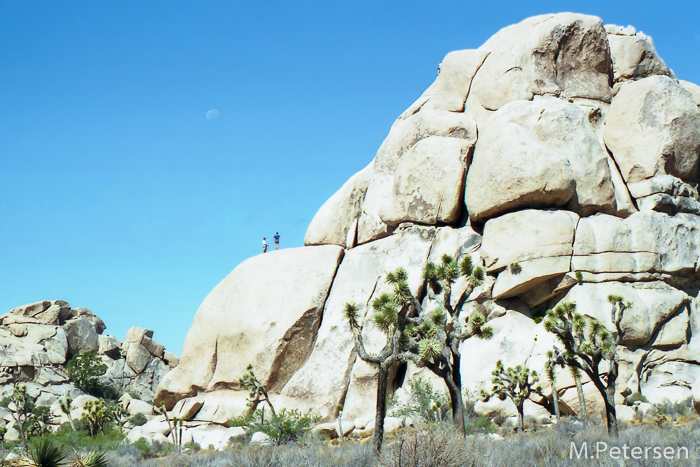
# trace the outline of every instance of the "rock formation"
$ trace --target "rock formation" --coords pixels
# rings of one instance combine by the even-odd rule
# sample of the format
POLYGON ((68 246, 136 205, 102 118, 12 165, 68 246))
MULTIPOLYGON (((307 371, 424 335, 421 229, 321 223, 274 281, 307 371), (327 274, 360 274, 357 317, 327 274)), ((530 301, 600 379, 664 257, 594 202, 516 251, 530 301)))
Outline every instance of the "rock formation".
POLYGON ((70 381, 64 365, 73 357, 88 351, 96 351, 107 367, 107 371, 100 379, 103 384, 109 385, 122 392, 135 394, 145 401, 152 401, 157 386, 162 376, 177 365, 179 357, 165 350, 163 346, 152 340, 153 331, 139 328, 131 328, 123 344, 111 335, 103 335, 106 327, 102 320, 86 308, 72 308, 66 301, 55 300, 34 303, 14 308, 0 318, 0 399, 12 393, 15 383, 26 385, 29 394, 37 399, 37 405, 53 406, 54 422, 59 423, 63 421, 57 400, 67 395, 75 400, 74 406, 78 408, 81 400, 93 397, 85 395, 70 381))
MULTIPOLYGON (((358 302, 365 320, 371 313, 369 301, 388 289, 383 275, 398 266, 407 269, 412 292, 424 298, 423 265, 445 253, 458 256, 469 253, 488 271, 483 285, 471 295, 468 307, 486 314, 495 333, 491 341, 469 340, 461 346, 463 387, 474 390, 490 385, 491 372, 499 358, 507 367, 525 363, 542 373, 546 353, 555 341, 536 319, 561 301, 575 301, 580 311, 610 325, 607 294, 620 295, 634 304, 624 315, 617 400, 638 391, 652 402, 689 398, 691 385, 700 375, 700 325, 698 309, 700 238, 700 204, 698 200, 698 159, 700 155, 700 86, 678 80, 656 53, 651 39, 630 27, 606 26, 596 17, 568 13, 534 17, 500 31, 480 48, 447 54, 434 83, 395 122, 372 163, 347 181, 320 209, 309 226, 303 248, 276 251, 244 261, 210 293, 196 314, 179 365, 162 379, 155 399, 178 411, 197 402, 190 419, 220 423, 243 409, 247 393, 238 389, 238 379, 250 362, 279 406, 310 409, 332 420, 338 403, 344 405, 344 420, 372 416, 374 405, 376 372, 354 355, 351 333, 342 313, 345 302, 358 302)), ((579 410, 574 383, 562 371, 559 384, 562 409, 579 410)), ((367 345, 379 351, 385 338, 369 323, 362 328, 367 345)), ((409 366, 394 377, 394 389, 423 372, 409 366)), ((601 400, 589 383, 583 385, 594 411, 601 400)), ((494 406, 482 403, 478 410, 488 413, 494 406)), ((435 307, 425 299, 423 308, 435 307)))

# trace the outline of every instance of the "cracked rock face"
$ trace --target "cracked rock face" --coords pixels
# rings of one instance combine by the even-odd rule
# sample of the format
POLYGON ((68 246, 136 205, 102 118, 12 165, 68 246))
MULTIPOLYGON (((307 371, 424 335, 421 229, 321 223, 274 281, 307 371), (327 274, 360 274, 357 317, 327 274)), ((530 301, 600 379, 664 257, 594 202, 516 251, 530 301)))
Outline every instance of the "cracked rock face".
MULTIPOLYGON (((422 266, 444 254, 469 255, 487 271, 484 283, 473 292, 465 310, 481 312, 490 319, 495 333, 491 341, 467 340, 461 346, 463 387, 472 391, 490 388, 491 372, 499 359, 509 366, 526 363, 540 374, 554 339, 536 318, 563 301, 577 302, 577 310, 610 325, 608 294, 620 295, 633 304, 622 320, 617 402, 631 392, 641 392, 651 402, 686 399, 700 373, 700 331, 697 306, 700 293, 700 202, 698 195, 698 159, 700 155, 700 86, 677 80, 655 51, 651 39, 631 27, 605 26, 598 17, 566 13, 534 17, 500 31, 477 50, 451 52, 444 58, 435 81, 395 122, 372 163, 360 171, 323 205, 307 230, 305 248, 264 254, 240 265, 203 301, 187 340, 181 365, 162 380, 156 399, 170 406, 187 397, 204 404, 196 418, 205 423, 242 409, 247 394, 236 386, 248 363, 252 363, 278 407, 310 409, 331 420, 338 404, 344 405, 344 421, 373 414, 376 380, 375 370, 355 357, 351 333, 342 312, 346 301, 359 304, 363 336, 370 351, 380 351, 385 340, 370 320, 372 299, 389 289, 383 275, 399 266, 408 270, 411 290, 423 298, 422 266)), ((563 414, 579 411, 575 385, 565 370, 559 376, 563 414)), ((392 387, 402 392, 411 378, 431 375, 412 366, 392 376, 392 387)), ((588 380, 583 383, 591 411, 600 409, 602 401, 588 380)), ((476 406, 484 413, 511 408, 494 401, 476 406)), ((544 409, 532 404, 525 409, 536 415, 544 409)), ((436 306, 425 299, 424 310, 436 306)))

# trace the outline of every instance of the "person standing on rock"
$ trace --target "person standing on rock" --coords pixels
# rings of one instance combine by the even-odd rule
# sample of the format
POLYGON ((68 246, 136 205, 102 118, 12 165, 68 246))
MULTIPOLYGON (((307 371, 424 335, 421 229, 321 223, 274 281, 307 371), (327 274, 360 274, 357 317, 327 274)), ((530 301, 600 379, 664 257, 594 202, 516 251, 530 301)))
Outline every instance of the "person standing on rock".
POLYGON ((273 237, 274 242, 275 246, 275 250, 277 250, 279 249, 279 245, 280 237, 279 232, 276 232, 276 233, 273 237))
POLYGON ((268 245, 266 241, 266 237, 263 237, 262 243, 263 249, 262 253, 263 252, 264 254, 267 250, 268 245))

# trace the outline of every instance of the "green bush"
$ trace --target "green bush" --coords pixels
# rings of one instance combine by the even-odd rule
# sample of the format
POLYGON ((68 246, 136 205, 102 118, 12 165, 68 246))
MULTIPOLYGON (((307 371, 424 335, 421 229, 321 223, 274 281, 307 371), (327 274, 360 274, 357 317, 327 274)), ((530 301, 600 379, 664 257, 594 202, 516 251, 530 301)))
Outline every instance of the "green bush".
POLYGON ((305 413, 295 409, 290 410, 282 409, 274 415, 270 415, 266 418, 263 418, 262 411, 256 410, 254 414, 248 418, 244 417, 234 417, 226 423, 230 426, 242 426, 251 435, 256 432, 260 432, 264 433, 270 437, 277 446, 288 442, 297 440, 322 418, 311 413, 311 410, 305 413))
POLYGON ((69 375, 70 380, 80 389, 92 395, 97 393, 100 385, 98 380, 99 376, 103 375, 108 368, 102 361, 98 354, 94 351, 87 351, 81 355, 75 356, 66 364, 66 369, 69 375))
POLYGON ((474 419, 468 420, 465 427, 465 431, 467 435, 474 434, 484 434, 493 433, 497 430, 488 418, 484 416, 479 417, 474 419))
POLYGON ((639 401, 644 403, 648 402, 647 398, 640 393, 638 392, 634 392, 625 398, 625 404, 629 406, 633 406, 635 402, 639 401))
POLYGON ((147 421, 147 419, 145 415, 141 413, 137 413, 132 416, 128 420, 132 425, 136 426, 140 426, 144 425, 147 421))
POLYGON ((399 404, 395 397, 389 398, 389 415, 396 417, 409 416, 423 423, 428 423, 442 421, 446 421, 451 419, 451 409, 449 396, 445 391, 441 392, 434 389, 430 380, 424 379, 419 377, 409 382, 409 400, 405 403, 399 404))

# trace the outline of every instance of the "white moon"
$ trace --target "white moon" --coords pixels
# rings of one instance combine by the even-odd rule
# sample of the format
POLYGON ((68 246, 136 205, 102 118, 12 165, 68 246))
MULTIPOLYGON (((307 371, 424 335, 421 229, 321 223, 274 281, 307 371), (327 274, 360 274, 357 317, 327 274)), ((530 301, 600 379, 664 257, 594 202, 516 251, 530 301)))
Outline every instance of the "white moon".
POLYGON ((218 110, 214 109, 210 109, 206 114, 206 119, 214 119, 218 118, 220 114, 218 110))

